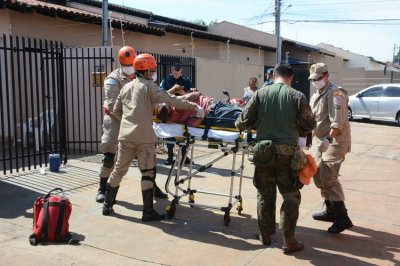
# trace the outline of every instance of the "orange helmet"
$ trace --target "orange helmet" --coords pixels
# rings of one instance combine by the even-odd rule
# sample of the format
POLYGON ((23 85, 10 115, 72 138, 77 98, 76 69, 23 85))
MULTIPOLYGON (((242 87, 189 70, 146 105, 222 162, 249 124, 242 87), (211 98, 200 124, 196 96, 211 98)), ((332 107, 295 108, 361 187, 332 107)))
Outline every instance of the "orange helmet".
POLYGON ((156 68, 157 66, 155 58, 150 54, 141 54, 137 56, 134 61, 134 69, 137 70, 147 70, 156 68))
POLYGON ((136 56, 136 52, 135 51, 132 47, 128 46, 123 46, 119 51, 118 55, 120 64, 124 66, 129 66, 133 65, 134 60, 136 56))

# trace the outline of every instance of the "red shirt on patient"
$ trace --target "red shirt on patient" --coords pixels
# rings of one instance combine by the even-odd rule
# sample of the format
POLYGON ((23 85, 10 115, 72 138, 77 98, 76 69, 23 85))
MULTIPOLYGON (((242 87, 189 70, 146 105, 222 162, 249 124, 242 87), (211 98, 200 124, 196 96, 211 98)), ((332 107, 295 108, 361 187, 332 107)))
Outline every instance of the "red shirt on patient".
MULTIPOLYGON (((202 123, 202 119, 195 117, 197 111, 185 110, 179 110, 174 107, 168 107, 168 116, 167 121, 181 124, 185 124, 187 121, 188 126, 196 127, 202 123), (193 117, 191 118, 188 120, 189 117, 193 117)), ((181 96, 181 97, 189 101, 194 102, 200 106, 204 109, 207 115, 209 107, 213 103, 214 99, 210 97, 202 95, 200 92, 192 92, 181 96)), ((161 111, 159 107, 158 115, 160 119, 161 111)))

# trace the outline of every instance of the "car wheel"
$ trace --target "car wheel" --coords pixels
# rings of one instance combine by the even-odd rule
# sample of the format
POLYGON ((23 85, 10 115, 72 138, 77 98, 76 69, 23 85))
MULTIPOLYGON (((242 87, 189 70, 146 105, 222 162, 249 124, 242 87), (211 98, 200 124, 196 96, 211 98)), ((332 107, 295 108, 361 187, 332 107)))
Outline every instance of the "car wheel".
POLYGON ((347 116, 348 114, 348 120, 352 120, 353 119, 352 112, 351 108, 349 107, 348 106, 348 111, 347 116))
POLYGON ((400 112, 398 112, 396 116, 396 121, 398 126, 400 126, 400 112))

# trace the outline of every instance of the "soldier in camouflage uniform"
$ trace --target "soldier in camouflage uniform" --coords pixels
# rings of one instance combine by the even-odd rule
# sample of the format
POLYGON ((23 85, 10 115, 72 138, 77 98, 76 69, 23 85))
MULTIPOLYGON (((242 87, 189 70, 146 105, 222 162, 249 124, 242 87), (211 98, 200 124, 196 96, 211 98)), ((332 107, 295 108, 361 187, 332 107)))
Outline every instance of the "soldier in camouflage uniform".
POLYGON ((257 208, 259 231, 258 238, 265 245, 271 245, 271 235, 275 233, 276 186, 284 199, 281 209, 281 215, 280 228, 284 230, 284 241, 282 247, 285 254, 302 250, 304 245, 295 239, 295 230, 298 217, 301 198, 299 189, 303 186, 299 183, 298 172, 291 168, 293 153, 299 149, 298 142, 299 136, 303 137, 315 128, 316 122, 304 94, 290 87, 294 72, 289 64, 281 63, 274 67, 274 84, 256 91, 235 123, 236 127, 243 130, 255 124, 257 129, 256 143, 266 140, 271 140, 275 148, 272 165, 268 166, 256 164, 253 183, 257 189, 257 208))
MULTIPOLYGON (((117 98, 123 86, 135 78, 133 64, 136 54, 133 48, 129 46, 124 46, 119 51, 119 62, 121 67, 113 71, 105 78, 104 83, 105 98, 104 103, 103 134, 101 140, 100 148, 103 153, 103 158, 99 173, 100 180, 98 192, 95 200, 100 203, 104 202, 104 197, 107 181, 114 167, 118 142, 118 137, 120 125, 120 121, 116 119, 112 111, 117 98)), ((155 197, 167 198, 167 194, 163 193, 156 185, 155 190, 155 197)))
POLYGON ((320 188, 322 196, 325 200, 326 209, 322 212, 313 214, 314 220, 329 221, 334 223, 328 230, 329 233, 336 234, 352 227, 353 225, 347 214, 344 202, 344 195, 343 190, 338 178, 341 165, 350 149, 351 143, 351 137, 350 126, 347 115, 348 107, 348 98, 347 91, 329 82, 329 75, 327 67, 324 63, 318 63, 310 66, 310 74, 309 78, 316 89, 310 100, 310 104, 317 121, 317 128, 313 131, 314 139, 314 143, 319 144, 315 154, 315 158, 318 168, 317 172, 314 176, 314 181, 317 187, 320 188))

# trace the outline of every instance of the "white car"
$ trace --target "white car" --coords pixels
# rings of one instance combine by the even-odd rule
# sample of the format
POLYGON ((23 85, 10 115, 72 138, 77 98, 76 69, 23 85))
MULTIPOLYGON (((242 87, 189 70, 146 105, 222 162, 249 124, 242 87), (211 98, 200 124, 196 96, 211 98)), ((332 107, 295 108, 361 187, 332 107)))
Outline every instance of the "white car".
POLYGON ((396 121, 400 126, 400 84, 377 84, 379 85, 374 85, 363 90, 356 94, 349 96, 349 103, 348 116, 349 120, 356 118, 374 119, 378 120, 391 121, 396 121))

